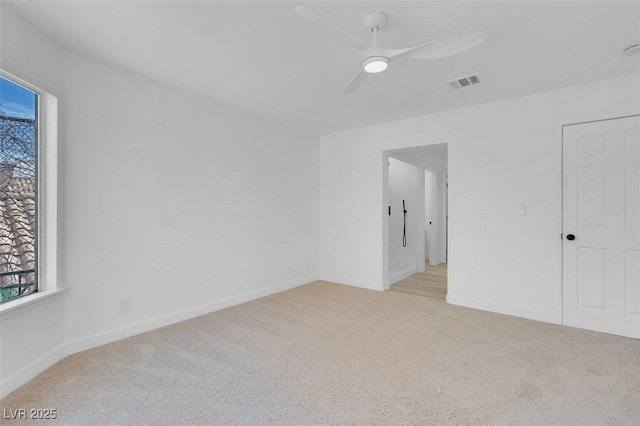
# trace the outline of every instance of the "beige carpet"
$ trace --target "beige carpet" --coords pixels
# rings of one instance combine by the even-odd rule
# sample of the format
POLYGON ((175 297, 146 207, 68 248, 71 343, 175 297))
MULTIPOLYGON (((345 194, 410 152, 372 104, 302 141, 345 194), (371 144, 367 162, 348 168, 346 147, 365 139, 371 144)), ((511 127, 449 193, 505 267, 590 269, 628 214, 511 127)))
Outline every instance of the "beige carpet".
MULTIPOLYGON (((640 424, 640 341, 451 306, 442 301, 395 292, 376 292, 319 282, 70 356, 0 401, 2 409, 29 408, 56 408, 59 419, 35 424, 237 424, 244 425, 267 424, 529 424, 640 424)), ((3 424, 25 425, 31 422, 3 420, 3 424)))

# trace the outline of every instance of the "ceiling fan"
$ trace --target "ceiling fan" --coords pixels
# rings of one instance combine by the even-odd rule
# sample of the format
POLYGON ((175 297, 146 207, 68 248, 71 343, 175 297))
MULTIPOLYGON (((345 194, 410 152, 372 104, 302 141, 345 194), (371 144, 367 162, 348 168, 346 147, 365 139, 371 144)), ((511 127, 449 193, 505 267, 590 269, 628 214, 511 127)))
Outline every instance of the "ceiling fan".
POLYGON ((385 25, 388 18, 383 12, 371 13, 364 18, 364 26, 373 33, 373 41, 369 47, 364 46, 347 33, 313 12, 302 6, 297 6, 294 11, 300 16, 316 24, 331 28, 354 47, 365 58, 361 69, 348 83, 344 88, 343 95, 351 94, 364 80, 368 74, 381 72, 387 69, 392 59, 403 57, 411 59, 424 60, 441 58, 454 55, 470 49, 484 42, 488 36, 489 32, 485 31, 439 39, 408 48, 392 49, 381 48, 377 42, 377 34, 385 25))

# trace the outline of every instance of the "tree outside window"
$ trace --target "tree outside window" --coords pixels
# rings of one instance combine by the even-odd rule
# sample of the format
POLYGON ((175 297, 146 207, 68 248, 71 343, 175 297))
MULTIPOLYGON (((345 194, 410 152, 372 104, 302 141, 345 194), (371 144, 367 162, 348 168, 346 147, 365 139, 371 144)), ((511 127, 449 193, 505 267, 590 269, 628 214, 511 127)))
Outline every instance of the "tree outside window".
POLYGON ((4 77, 0 77, 0 303, 20 297, 37 291, 37 169, 38 125, 37 113, 38 95, 4 77))

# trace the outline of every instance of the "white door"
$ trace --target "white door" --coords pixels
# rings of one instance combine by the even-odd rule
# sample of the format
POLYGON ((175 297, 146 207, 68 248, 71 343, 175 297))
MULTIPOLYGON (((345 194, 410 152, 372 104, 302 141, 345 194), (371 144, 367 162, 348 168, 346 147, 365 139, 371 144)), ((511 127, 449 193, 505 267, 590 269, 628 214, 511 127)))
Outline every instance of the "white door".
POLYGON ((640 116, 635 116, 566 126, 563 130, 563 322, 567 325, 640 339, 640 116))
POLYGON ((425 259, 432 259, 435 255, 435 250, 431 248, 435 246, 434 242, 433 207, 433 173, 428 170, 424 170, 425 180, 425 222, 424 226, 425 232, 425 259))

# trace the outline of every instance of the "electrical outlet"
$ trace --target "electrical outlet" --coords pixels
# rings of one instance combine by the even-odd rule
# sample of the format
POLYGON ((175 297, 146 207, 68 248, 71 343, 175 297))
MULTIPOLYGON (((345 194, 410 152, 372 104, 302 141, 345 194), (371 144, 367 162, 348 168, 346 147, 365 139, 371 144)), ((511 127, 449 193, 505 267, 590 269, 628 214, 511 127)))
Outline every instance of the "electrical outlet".
POLYGON ((128 297, 126 297, 118 299, 118 312, 121 313, 127 312, 129 309, 129 301, 128 297))

